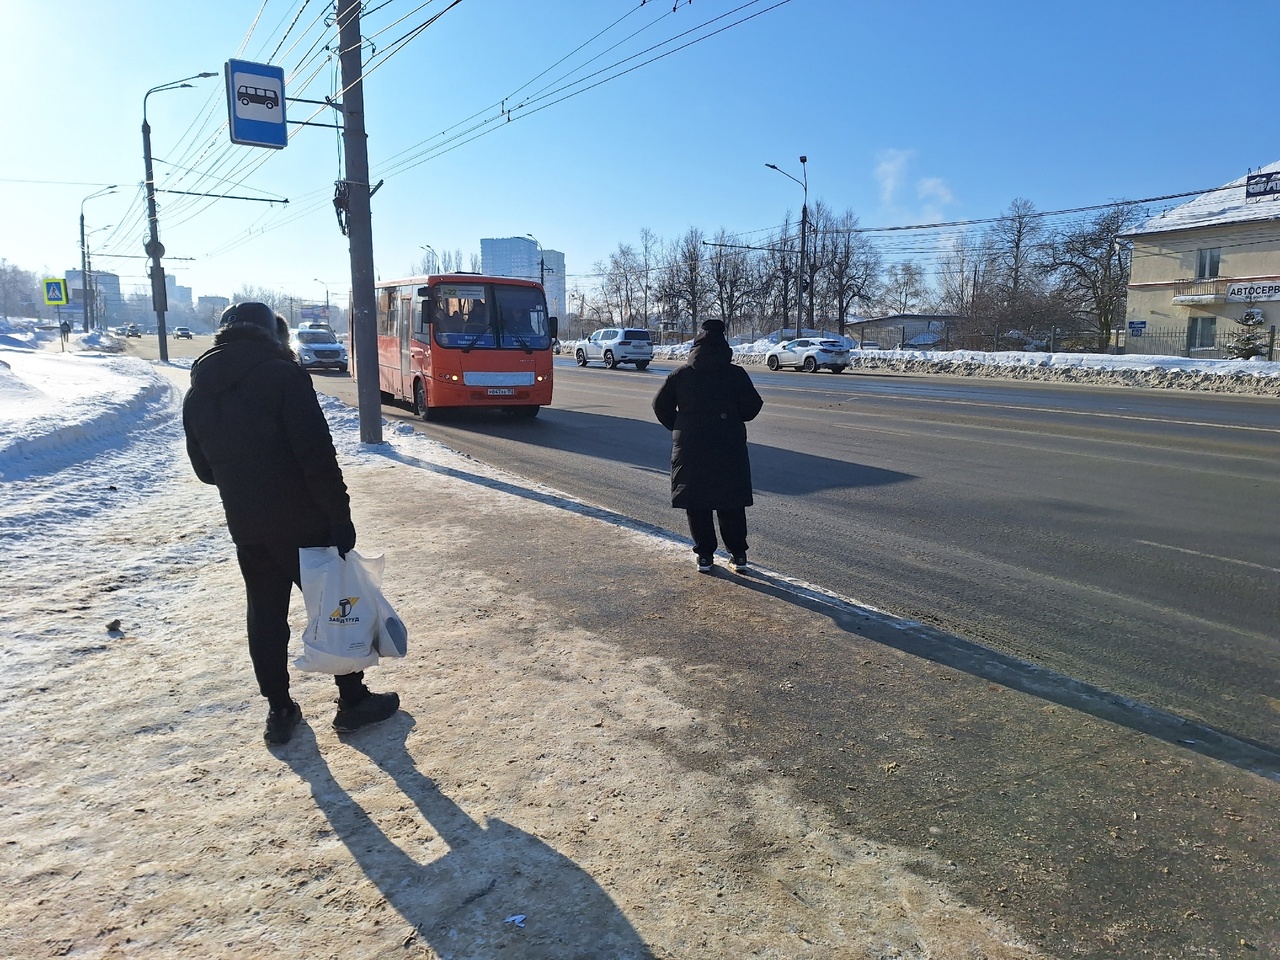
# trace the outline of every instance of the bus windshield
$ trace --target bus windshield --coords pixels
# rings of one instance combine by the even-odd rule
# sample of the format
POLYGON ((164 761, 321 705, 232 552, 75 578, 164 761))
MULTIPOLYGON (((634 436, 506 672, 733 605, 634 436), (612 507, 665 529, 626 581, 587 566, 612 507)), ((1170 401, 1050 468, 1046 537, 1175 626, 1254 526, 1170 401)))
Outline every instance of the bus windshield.
POLYGON ((536 288, 512 285, 478 283, 474 284, 445 284, 436 288, 433 323, 435 342, 443 347, 459 347, 465 349, 522 349, 528 351, 550 348, 548 317, 543 294, 536 288))

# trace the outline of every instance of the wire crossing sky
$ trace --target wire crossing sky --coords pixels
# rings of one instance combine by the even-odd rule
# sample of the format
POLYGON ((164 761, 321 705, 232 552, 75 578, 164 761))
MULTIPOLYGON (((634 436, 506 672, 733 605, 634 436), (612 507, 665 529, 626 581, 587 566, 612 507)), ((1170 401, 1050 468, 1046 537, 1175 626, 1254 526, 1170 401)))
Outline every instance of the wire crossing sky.
MULTIPOLYGON (((569 285, 590 290, 595 267, 622 243, 637 245, 643 229, 670 243, 693 227, 755 246, 798 219, 802 188, 764 165, 796 175, 806 154, 810 203, 857 215, 888 263, 913 259, 930 268, 950 243, 1000 216, 1017 197, 1033 202, 1050 228, 1077 222, 1114 200, 1145 200, 1151 213, 1280 159, 1280 128, 1246 121, 1229 135, 1186 137, 1223 124, 1223 89, 1217 83, 1170 81, 1171 65, 1202 9, 1176 2, 1025 4, 816 0, 383 0, 366 3, 362 15, 365 106, 372 169, 375 266, 383 280, 411 273, 425 251, 478 253, 480 238, 531 235, 565 254, 569 285)), ((246 283, 317 299, 348 284, 348 250, 333 210, 334 183, 345 176, 339 132, 320 125, 339 122, 338 34, 333 0, 238 0, 203 5, 51 0, 5 5, 12 43, 1 63, 9 134, 0 148, 0 258, 51 277, 78 266, 81 203, 94 267, 119 273, 125 288, 144 285, 146 224, 140 134, 143 95, 150 89, 206 70, 217 76, 151 95, 147 102, 167 269, 198 294, 228 295, 246 283), (279 65, 285 72, 290 145, 279 151, 230 144, 221 65, 232 58, 279 65), (85 201, 110 183, 114 192, 85 201)), ((1238 0, 1220 15, 1245 24, 1273 13, 1271 0, 1238 0)))

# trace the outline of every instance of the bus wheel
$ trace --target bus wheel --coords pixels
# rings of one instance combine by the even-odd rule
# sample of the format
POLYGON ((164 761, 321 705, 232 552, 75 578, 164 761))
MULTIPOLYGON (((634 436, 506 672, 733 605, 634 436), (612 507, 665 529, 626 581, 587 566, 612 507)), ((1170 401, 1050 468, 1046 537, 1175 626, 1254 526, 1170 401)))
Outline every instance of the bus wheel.
POLYGON ((416 381, 414 388, 414 413, 419 417, 425 421, 431 419, 430 409, 427 405, 425 392, 425 388, 422 381, 416 381))

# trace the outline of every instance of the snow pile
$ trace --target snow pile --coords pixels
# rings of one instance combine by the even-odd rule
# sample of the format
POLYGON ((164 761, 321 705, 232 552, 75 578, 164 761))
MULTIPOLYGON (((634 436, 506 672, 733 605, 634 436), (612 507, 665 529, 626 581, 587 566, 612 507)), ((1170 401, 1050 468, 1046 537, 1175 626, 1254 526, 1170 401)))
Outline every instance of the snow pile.
MULTIPOLYGON (((1261 360, 1242 361, 1139 355, 1116 355, 1014 351, 999 352, 856 349, 851 349, 851 369, 988 378, 1088 383, 1137 387, 1157 387, 1280 397, 1280 363, 1261 360)), ((736 361, 745 365, 764 364, 767 352, 777 345, 776 335, 733 347, 736 361)), ((655 359, 684 360, 693 342, 655 348, 655 359)))

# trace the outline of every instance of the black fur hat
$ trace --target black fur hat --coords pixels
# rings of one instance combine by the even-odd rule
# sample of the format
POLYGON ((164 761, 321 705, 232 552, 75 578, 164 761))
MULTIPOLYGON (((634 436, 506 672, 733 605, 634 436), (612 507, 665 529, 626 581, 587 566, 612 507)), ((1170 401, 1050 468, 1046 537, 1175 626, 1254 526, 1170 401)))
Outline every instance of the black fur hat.
POLYGON ((234 304, 226 308, 220 317, 220 327, 225 328, 235 325, 247 324, 259 327, 276 337, 277 331, 277 314, 268 306, 260 302, 249 301, 234 304))

